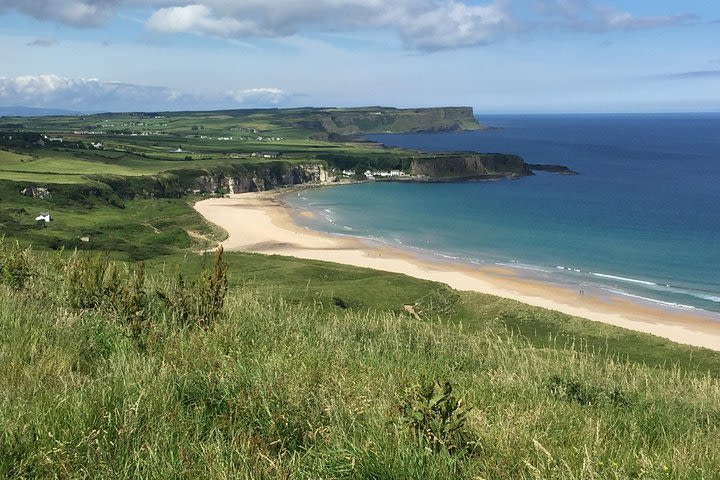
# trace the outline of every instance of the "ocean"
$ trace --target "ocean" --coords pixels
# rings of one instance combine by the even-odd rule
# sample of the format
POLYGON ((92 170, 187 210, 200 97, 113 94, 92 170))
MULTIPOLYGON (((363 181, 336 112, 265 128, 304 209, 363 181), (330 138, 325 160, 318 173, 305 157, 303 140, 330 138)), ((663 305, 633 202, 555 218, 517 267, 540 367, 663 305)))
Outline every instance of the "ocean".
POLYGON ((298 217, 299 222, 311 228, 332 233, 357 236, 417 250, 421 254, 481 265, 504 265, 540 279, 578 289, 598 289, 672 307, 720 312, 720 114, 631 114, 625 115, 498 115, 478 117, 481 123, 497 128, 478 132, 372 135, 370 139, 393 146, 434 151, 466 150, 520 154, 528 163, 564 164, 580 174, 575 176, 542 173, 517 180, 455 183, 369 183, 310 190, 285 198, 296 209, 315 211, 315 218, 298 217))

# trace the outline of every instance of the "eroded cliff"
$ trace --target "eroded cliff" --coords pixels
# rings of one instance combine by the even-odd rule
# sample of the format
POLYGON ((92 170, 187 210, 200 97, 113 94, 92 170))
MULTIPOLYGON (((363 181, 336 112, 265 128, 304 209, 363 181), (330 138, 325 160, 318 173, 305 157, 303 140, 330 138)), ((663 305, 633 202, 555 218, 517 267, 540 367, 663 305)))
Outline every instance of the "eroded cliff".
POLYGON ((411 164, 411 174, 430 180, 453 180, 510 177, 519 177, 532 175, 532 171, 522 158, 516 155, 468 153, 459 153, 455 154, 442 154, 429 157, 414 158, 411 164))

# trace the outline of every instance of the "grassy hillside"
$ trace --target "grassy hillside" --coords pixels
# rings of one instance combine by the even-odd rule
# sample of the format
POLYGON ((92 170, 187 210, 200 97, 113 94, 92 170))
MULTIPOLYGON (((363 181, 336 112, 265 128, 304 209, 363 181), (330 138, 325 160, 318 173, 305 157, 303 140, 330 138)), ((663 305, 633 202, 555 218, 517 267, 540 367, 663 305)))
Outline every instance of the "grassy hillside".
POLYGON ((106 183, 90 182, 80 185, 49 185, 49 191, 53 193, 50 199, 33 198, 19 194, 26 184, 19 182, 0 182, 0 235, 9 240, 17 240, 38 250, 56 250, 62 248, 112 252, 114 256, 137 260, 213 246, 224 234, 206 222, 191 206, 192 198, 175 198, 122 200, 106 183), (45 226, 39 226, 35 219, 41 211, 50 211, 53 220, 45 226))
MULTIPOLYGON (((480 296, 469 317, 470 302, 443 286, 392 274, 275 257, 232 255, 231 280, 225 295, 223 263, 211 257, 196 257, 182 269, 183 281, 178 280, 178 261, 149 265, 144 278, 136 266, 111 266, 97 256, 23 253, 4 243, 0 257, 0 392, 0 477, 277 478, 712 478, 720 467, 720 456, 714 446, 720 430, 719 356, 699 349, 674 346, 661 364, 630 361, 605 349, 586 346, 581 337, 560 337, 554 329, 582 321, 529 307, 518 314, 538 321, 554 339, 546 346, 496 322, 509 314, 502 300, 480 296), (695 354, 716 373, 674 366, 676 359, 695 354), (400 312, 407 302, 416 304, 421 319, 400 312)), ((653 349, 660 340, 633 333, 637 348, 653 349)), ((583 331, 600 336, 608 332, 584 322, 583 331)), ((608 327, 618 337, 628 333, 608 327)))

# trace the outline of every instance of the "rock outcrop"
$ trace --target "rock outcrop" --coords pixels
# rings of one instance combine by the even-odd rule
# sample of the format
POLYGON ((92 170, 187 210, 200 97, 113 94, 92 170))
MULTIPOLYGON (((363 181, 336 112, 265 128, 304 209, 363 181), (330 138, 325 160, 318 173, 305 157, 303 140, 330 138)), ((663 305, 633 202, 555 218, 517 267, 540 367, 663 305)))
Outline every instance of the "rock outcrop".
POLYGON ((528 164, 529 168, 534 171, 542 171, 564 175, 577 175, 578 173, 572 170, 568 167, 563 165, 551 164, 528 164))
POLYGON ((207 194, 228 193, 233 194, 268 190, 286 186, 310 183, 325 183, 329 181, 330 177, 324 165, 320 164, 296 165, 283 164, 278 161, 265 166, 261 165, 254 169, 241 171, 235 169, 203 174, 196 177, 192 186, 188 189, 194 193, 203 193, 207 194))
POLYGON ((108 188, 121 199, 144 198, 179 198, 188 193, 205 194, 223 194, 262 191, 293 185, 308 183, 325 183, 331 179, 324 164, 295 164, 280 161, 254 164, 240 164, 209 169, 189 169, 169 171, 150 176, 93 175, 88 178, 96 182, 99 187, 108 188))
POLYGON ((430 180, 442 181, 457 180, 484 179, 508 177, 512 178, 525 176, 533 174, 521 157, 515 155, 495 154, 459 153, 457 154, 443 154, 434 156, 413 159, 411 166, 411 174, 430 180))
POLYGON ((20 193, 25 196, 32 197, 37 199, 48 200, 52 198, 51 192, 46 188, 34 186, 30 186, 23 189, 20 193))

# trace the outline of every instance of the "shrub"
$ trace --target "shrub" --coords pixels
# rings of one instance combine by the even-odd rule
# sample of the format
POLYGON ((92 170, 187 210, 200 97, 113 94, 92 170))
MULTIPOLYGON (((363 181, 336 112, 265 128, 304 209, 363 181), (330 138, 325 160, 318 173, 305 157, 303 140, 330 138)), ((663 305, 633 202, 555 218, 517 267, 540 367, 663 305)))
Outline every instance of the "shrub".
POLYGON ((150 321, 149 308, 149 301, 145 287, 145 265, 142 261, 137 267, 133 276, 126 281, 126 285, 118 299, 119 301, 113 306, 125 323, 129 325, 133 338, 137 341, 141 341, 143 334, 147 333, 150 321))
POLYGON ((333 304, 338 307, 342 309, 346 309, 348 308, 348 304, 347 303, 343 298, 337 296, 332 298, 333 304))
POLYGON ((469 409, 463 407, 462 400, 458 400, 452 393, 453 389, 449 381, 442 384, 436 381, 428 384, 415 385, 408 390, 400 407, 400 411, 403 422, 409 426, 410 433, 419 444, 435 453, 444 450, 451 454, 465 454, 472 453, 477 446, 477 442, 472 440, 472 436, 466 427, 466 417, 469 409))
POLYGON ((228 290, 227 270, 228 266, 223 257, 224 253, 222 247, 216 252, 213 270, 204 273, 200 278, 193 282, 187 282, 180 272, 167 289, 163 290, 157 290, 157 294, 170 310, 175 320, 182 325, 194 325, 202 327, 207 327, 215 320, 221 317, 224 311, 225 298, 228 290))
POLYGON ((227 275, 228 265, 223 259, 224 252, 221 246, 216 255, 213 270, 206 276, 201 279, 201 288, 202 302, 208 315, 213 318, 219 316, 222 312, 225 303, 225 299, 228 289, 228 280, 227 275))
POLYGON ((592 405, 609 404, 618 407, 627 407, 630 403, 630 399, 623 391, 616 387, 610 389, 606 389, 596 386, 587 384, 578 380, 570 379, 565 379, 556 375, 549 378, 547 387, 553 396, 571 403, 577 403, 581 405, 592 405))
POLYGON ((32 270, 30 256, 30 248, 22 249, 17 242, 8 246, 4 241, 4 239, 0 238, 0 282, 9 286, 17 290, 24 288, 25 284, 32 275, 32 270))
POLYGON ((105 305, 114 305, 123 290, 122 283, 117 267, 111 264, 107 254, 81 254, 76 250, 65 265, 65 294, 67 303, 71 308, 82 309, 93 309, 105 305))

